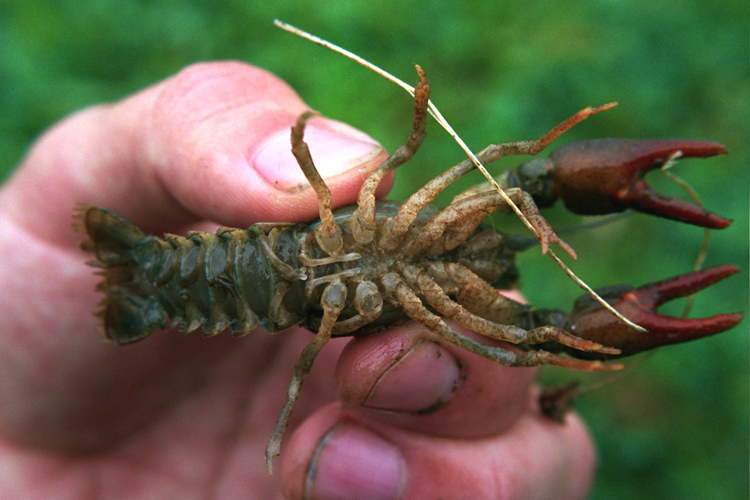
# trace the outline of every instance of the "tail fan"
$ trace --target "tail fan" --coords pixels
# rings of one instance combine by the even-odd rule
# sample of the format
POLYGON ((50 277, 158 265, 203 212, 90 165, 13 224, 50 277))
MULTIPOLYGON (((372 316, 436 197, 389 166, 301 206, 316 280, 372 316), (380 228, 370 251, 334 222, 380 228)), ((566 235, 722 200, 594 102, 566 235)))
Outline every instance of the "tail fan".
POLYGON ((144 275, 140 257, 149 254, 145 250, 153 244, 158 245, 155 238, 146 235, 134 225, 107 209, 88 205, 81 205, 76 212, 74 228, 88 237, 81 244, 81 248, 95 257, 89 264, 102 269, 99 273, 103 279, 97 286, 97 290, 105 294, 100 304, 102 308, 95 313, 102 321, 104 333, 109 340, 121 345, 132 343, 141 340, 156 330, 169 326, 168 315, 159 302, 156 289, 144 275))

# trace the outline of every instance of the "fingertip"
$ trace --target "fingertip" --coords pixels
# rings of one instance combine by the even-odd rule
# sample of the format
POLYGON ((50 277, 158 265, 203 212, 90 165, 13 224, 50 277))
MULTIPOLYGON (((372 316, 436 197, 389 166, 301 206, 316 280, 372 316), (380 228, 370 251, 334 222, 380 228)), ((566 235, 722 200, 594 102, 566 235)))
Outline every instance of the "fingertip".
MULTIPOLYGON (((174 191, 176 198, 191 212, 226 225, 243 227, 255 222, 294 222, 314 219, 317 215, 317 198, 291 152, 290 131, 299 116, 309 109, 298 95, 284 82, 266 71, 236 62, 216 62, 191 66, 166 82, 156 101, 154 114, 156 145, 151 147, 152 159, 160 168, 165 184, 174 191)), ((309 146, 314 163, 332 192, 334 207, 354 202, 363 180, 387 155, 378 142, 344 123, 320 117, 310 120, 305 130, 304 140, 309 146)))
POLYGON ((295 432, 282 454, 282 480, 286 497, 292 499, 313 498, 324 500, 359 498, 390 500, 399 498, 405 486, 407 477, 406 460, 398 446, 383 435, 341 412, 340 406, 332 405, 317 413, 295 432))
MULTIPOLYGON (((313 163, 331 191, 334 208, 354 203, 364 180, 375 168, 387 158, 387 153, 379 143, 365 134, 343 123, 319 116, 309 121, 304 132, 304 141, 308 146, 313 163)), ((248 159, 251 171, 248 175, 261 181, 249 183, 267 199, 275 202, 261 207, 268 215, 263 220, 308 220, 317 218, 319 213, 316 195, 291 152, 290 137, 291 124, 269 135, 264 142, 256 148, 249 150, 248 159)), ((289 122, 294 123, 295 115, 289 122)))
MULTIPOLYGON (((323 178, 331 178, 370 162, 383 153, 383 147, 369 136, 341 122, 321 117, 316 117, 309 120, 304 130, 304 140, 308 145, 316 168, 323 178)), ((261 145, 251 151, 250 162, 253 169, 270 185, 278 190, 295 194, 307 187, 307 181, 291 153, 290 136, 290 125, 266 137, 261 145)))
POLYGON ((414 324, 392 329, 375 336, 353 339, 345 348, 336 367, 337 394, 345 407, 371 419, 404 428, 446 437, 475 438, 496 434, 513 425, 521 413, 528 410, 529 398, 537 372, 535 368, 506 368, 484 358, 442 341, 438 337, 414 324))
POLYGON ((465 374, 462 364, 446 349, 438 343, 413 333, 400 334, 396 333, 374 341, 365 341, 363 345, 345 351, 337 365, 337 393, 344 406, 353 409, 361 408, 412 413, 429 413, 448 403, 460 386, 465 374))
POLYGON ((340 405, 331 405, 316 413, 295 432, 282 452, 281 479, 288 499, 310 498, 329 499, 358 498, 431 498, 436 495, 448 498, 510 498, 575 500, 585 498, 592 487, 595 467, 595 453, 591 439, 580 418, 574 415, 564 424, 557 423, 531 410, 521 416, 516 424, 505 432, 482 439, 448 439, 381 423, 341 410, 340 405))

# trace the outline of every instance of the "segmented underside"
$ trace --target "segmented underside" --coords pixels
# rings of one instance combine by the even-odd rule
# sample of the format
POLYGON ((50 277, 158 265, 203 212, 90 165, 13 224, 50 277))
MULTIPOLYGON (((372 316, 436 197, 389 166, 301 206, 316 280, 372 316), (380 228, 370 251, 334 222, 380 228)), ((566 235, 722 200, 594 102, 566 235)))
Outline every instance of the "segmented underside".
MULTIPOLYGON (((255 226, 247 230, 223 228, 216 233, 192 232, 186 237, 166 235, 164 239, 146 235, 129 222, 108 210, 86 205, 78 214, 82 229, 88 236, 82 247, 96 256, 93 265, 104 268, 98 289, 105 293, 99 312, 107 337, 120 344, 136 342, 156 330, 178 325, 182 334, 202 327, 206 336, 217 334, 228 327, 238 337, 261 325, 273 332, 301 322, 303 318, 273 318, 269 307, 273 302, 277 284, 282 281, 277 270, 269 263, 261 248, 258 236, 265 233, 255 226)), ((287 224, 271 230, 275 245, 293 265, 299 250, 295 227, 287 224)), ((301 290, 288 290, 289 301, 301 298, 301 290)))
MULTIPOLYGON (((92 206, 82 206, 77 214, 79 230, 88 236, 82 247, 96 258, 90 263, 102 269, 98 290, 105 293, 98 312, 107 338, 119 344, 128 344, 142 339, 154 331, 179 325, 182 334, 201 328, 208 337, 229 328, 235 336, 241 336, 260 326, 273 333, 298 325, 318 329, 322 315, 318 290, 310 288, 311 281, 348 270, 352 277, 351 288, 365 279, 377 283, 384 273, 404 265, 406 258, 397 253, 379 250, 375 241, 365 249, 353 243, 344 230, 348 251, 360 252, 360 258, 352 262, 338 262, 306 270, 300 263, 300 252, 317 259, 326 255, 317 247, 312 234, 316 224, 259 224, 246 229, 220 228, 216 234, 194 231, 183 237, 169 234, 162 238, 145 234, 128 221, 106 209, 92 206)), ((494 282, 502 275, 509 287, 516 275, 512 252, 493 243, 490 251, 475 243, 476 251, 465 245, 442 255, 411 258, 409 263, 427 266, 436 262, 461 262, 481 274, 489 273, 494 282)), ((382 313, 364 332, 371 331, 408 320, 400 305, 386 303, 382 313)), ((378 205, 385 217, 394 214, 399 205, 383 202, 378 205)), ((353 211, 350 207, 337 212, 337 222, 343 225, 353 211)), ((354 307, 349 303, 341 315, 342 319, 355 315, 354 307)), ((418 226, 433 213, 428 210, 414 223, 418 226)))

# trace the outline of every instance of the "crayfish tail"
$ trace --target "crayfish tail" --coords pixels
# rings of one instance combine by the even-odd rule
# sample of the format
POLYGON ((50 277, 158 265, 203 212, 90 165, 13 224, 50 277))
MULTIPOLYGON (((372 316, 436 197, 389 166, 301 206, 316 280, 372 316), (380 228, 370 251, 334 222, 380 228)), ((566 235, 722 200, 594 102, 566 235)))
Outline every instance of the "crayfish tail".
POLYGON ((74 215, 75 221, 73 225, 74 229, 86 235, 88 239, 81 243, 81 248, 96 257, 95 265, 106 268, 124 264, 132 260, 126 254, 131 250, 144 238, 144 234, 136 226, 112 212, 106 209, 94 206, 81 204, 74 215))
POLYGON ((97 290, 106 294, 100 303, 101 309, 94 314, 101 319, 106 338, 118 344, 128 344, 143 339, 154 331, 168 325, 168 315, 156 299, 158 295, 150 282, 139 278, 138 248, 147 237, 134 225, 110 211, 99 207, 85 205, 81 205, 75 215, 74 229, 87 235, 87 239, 80 244, 83 250, 93 255, 94 259, 90 264, 101 268, 102 281, 97 285, 97 290))

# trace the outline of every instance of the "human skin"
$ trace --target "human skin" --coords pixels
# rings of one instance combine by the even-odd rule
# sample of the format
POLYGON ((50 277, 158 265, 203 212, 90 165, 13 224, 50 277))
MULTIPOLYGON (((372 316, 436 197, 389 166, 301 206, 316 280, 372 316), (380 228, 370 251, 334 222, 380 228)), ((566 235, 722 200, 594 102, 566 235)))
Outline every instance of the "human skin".
MULTIPOLYGON (((306 221, 317 217, 317 203, 289 150, 289 128, 307 107, 288 85, 263 70, 235 62, 197 64, 120 102, 86 109, 60 122, 39 138, 0 192, 0 238, 4 242, 0 264, 2 339, 0 343, 0 497, 21 499, 208 498, 462 498, 585 498, 592 484, 595 455, 587 430, 574 413, 561 425, 541 416, 536 400, 536 369, 506 368, 447 344, 413 323, 362 339, 334 339, 323 349, 305 383, 273 479, 266 472, 263 453, 284 399, 295 360, 312 335, 298 328, 272 336, 260 330, 238 340, 225 333, 204 341, 198 333, 180 337, 175 331, 159 332, 136 344, 121 348, 103 341, 93 312, 99 299, 94 289, 97 279, 78 246, 83 236, 71 230, 71 217, 78 202, 108 207, 148 232, 183 234, 190 229, 213 230, 219 225, 245 228, 257 222, 306 221)), ((361 182, 388 155, 374 140, 342 124, 317 117, 309 123, 305 139, 338 207, 355 202, 361 182)), ((389 177, 377 194, 383 198, 393 180, 389 177)))

